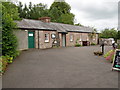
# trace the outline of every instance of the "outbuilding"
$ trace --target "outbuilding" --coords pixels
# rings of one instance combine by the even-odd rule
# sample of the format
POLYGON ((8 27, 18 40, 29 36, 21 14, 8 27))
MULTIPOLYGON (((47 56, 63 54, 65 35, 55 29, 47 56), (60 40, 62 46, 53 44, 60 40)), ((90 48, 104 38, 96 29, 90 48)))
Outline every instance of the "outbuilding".
POLYGON ((98 34, 97 32, 91 41, 91 37, 90 39, 89 34, 93 32, 94 29, 89 27, 81 26, 70 25, 68 24, 56 23, 50 22, 51 17, 43 17, 36 20, 28 19, 24 19, 20 21, 14 21, 16 22, 18 27, 16 31, 15 29, 15 35, 17 36, 18 40, 18 45, 19 43, 18 49, 21 50, 32 48, 36 48, 40 49, 51 48, 54 46, 66 47, 67 46, 73 46, 77 43, 76 42, 84 46, 87 46, 93 43, 97 44, 98 42, 98 34))

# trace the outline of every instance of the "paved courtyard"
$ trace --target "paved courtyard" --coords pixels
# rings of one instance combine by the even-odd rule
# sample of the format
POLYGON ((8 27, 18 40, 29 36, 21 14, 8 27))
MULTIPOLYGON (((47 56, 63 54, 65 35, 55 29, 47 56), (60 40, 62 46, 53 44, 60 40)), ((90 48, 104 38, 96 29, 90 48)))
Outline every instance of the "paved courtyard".
MULTIPOLYGON (((9 66, 6 72, 3 76, 3 88, 118 88, 118 72, 114 71, 111 71, 111 64, 110 62, 105 60, 103 57, 99 56, 94 56, 92 52, 101 50, 99 46, 91 46, 89 47, 71 47, 65 48, 47 49, 45 50, 31 49, 27 51, 23 51, 19 57, 15 60, 13 64, 9 65, 9 66)), ((112 48, 110 47, 106 47, 106 51, 110 50, 112 48)))

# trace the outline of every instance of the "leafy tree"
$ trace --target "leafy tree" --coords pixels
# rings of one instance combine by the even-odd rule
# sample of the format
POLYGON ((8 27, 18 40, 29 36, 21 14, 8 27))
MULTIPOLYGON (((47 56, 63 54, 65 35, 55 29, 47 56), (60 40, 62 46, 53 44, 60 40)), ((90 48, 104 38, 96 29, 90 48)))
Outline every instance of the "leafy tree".
POLYGON ((23 18, 23 6, 22 2, 19 2, 18 6, 17 6, 18 8, 18 12, 20 17, 23 18))
POLYGON ((5 55, 6 55, 14 57, 16 56, 17 40, 15 35, 13 33, 15 27, 16 29, 16 23, 13 21, 17 19, 18 20, 19 19, 18 14, 19 16, 17 9, 14 4, 13 4, 9 2, 3 2, 2 5, 2 54, 5 55))
POLYGON ((50 10, 54 9, 56 7, 57 8, 60 13, 61 11, 61 14, 65 14, 70 13, 71 8, 69 4, 65 2, 53 2, 53 3, 50 8, 50 10))
POLYGON ((117 39, 117 29, 116 31, 113 27, 112 29, 106 29, 101 32, 100 37, 101 38, 112 38, 117 39))
POLYGON ((72 24, 73 26, 74 22, 73 23, 74 19, 74 16, 71 12, 70 14, 62 14, 58 20, 58 22, 66 24, 72 24))
POLYGON ((50 15, 52 19, 51 21, 56 22, 58 22, 68 24, 74 24, 74 14, 70 13, 71 8, 69 4, 65 2, 52 2, 54 3, 51 5, 49 10, 50 14, 50 15))
POLYGON ((47 6, 45 3, 45 5, 41 3, 34 5, 33 5, 31 1, 29 4, 29 5, 28 7, 25 3, 24 9, 22 3, 20 2, 18 6, 18 9, 20 14, 20 18, 33 19, 37 19, 41 17, 49 16, 49 9, 48 11, 47 6))
POLYGON ((21 18, 18 17, 19 15, 17 6, 15 4, 7 2, 2 2, 3 6, 4 6, 3 9, 4 12, 9 14, 13 20, 19 20, 21 18))
POLYGON ((28 7, 27 7, 26 3, 23 9, 23 6, 21 2, 19 2, 18 9, 20 14, 20 18, 33 19, 37 19, 41 17, 45 17, 46 16, 51 17, 51 21, 54 22, 58 22, 68 24, 74 24, 74 14, 70 13, 71 8, 70 5, 65 2, 53 2, 53 3, 50 8, 51 9, 47 9, 47 5, 45 4, 40 3, 35 5, 34 5, 30 2, 28 7))
POLYGON ((41 3, 40 3, 36 5, 34 5, 33 10, 33 12, 37 15, 33 16, 35 19, 39 19, 37 18, 48 16, 48 14, 47 5, 45 5, 41 3))
POLYGON ((28 18, 30 16, 28 14, 29 10, 26 4, 25 5, 24 9, 23 7, 22 17, 24 18, 28 18))
POLYGON ((52 23, 53 22, 58 22, 58 18, 60 17, 62 13, 56 8, 58 7, 54 7, 50 10, 49 11, 52 23))

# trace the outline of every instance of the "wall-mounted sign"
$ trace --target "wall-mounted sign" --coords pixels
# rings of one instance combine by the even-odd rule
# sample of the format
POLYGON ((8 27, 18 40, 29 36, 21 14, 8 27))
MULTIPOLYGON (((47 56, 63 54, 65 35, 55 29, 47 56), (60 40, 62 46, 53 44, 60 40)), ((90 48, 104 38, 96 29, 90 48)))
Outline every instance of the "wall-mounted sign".
POLYGON ((55 45, 57 42, 58 41, 54 41, 55 45))
POLYGON ((119 70, 120 72, 120 50, 118 48, 115 52, 113 63, 113 67, 112 70, 119 70))
POLYGON ((26 33, 28 30, 25 30, 26 33))
POLYGON ((32 32, 31 34, 30 32, 29 36, 33 36, 32 32))
POLYGON ((54 39, 56 38, 56 34, 51 34, 51 38, 54 39))

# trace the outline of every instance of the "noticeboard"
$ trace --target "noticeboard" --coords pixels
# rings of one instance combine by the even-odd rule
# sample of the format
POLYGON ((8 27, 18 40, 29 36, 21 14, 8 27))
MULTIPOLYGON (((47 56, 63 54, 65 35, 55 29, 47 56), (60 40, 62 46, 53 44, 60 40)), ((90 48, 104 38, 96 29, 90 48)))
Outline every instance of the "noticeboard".
POLYGON ((120 50, 118 48, 115 52, 113 63, 113 67, 112 70, 116 70, 120 71, 120 50))

